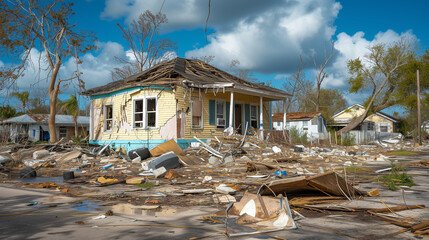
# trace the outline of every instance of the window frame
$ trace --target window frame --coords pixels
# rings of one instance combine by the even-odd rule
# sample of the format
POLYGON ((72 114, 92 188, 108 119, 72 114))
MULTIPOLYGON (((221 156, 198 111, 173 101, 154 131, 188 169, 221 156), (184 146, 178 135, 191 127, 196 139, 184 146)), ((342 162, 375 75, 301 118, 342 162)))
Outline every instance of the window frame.
POLYGON ((104 132, 112 132, 113 128, 113 121, 114 117, 113 110, 113 103, 109 102, 111 103, 104 103, 103 106, 103 128, 104 132), (107 107, 111 107, 112 114, 112 118, 110 119, 107 118, 107 107), (109 129, 107 129, 107 121, 111 120, 111 128, 109 129))
POLYGON ((59 132, 58 130, 59 135, 58 135, 60 139, 63 138, 67 138, 67 127, 63 126, 59 126, 59 130, 58 128, 59 132), (63 129, 65 131, 64 136, 61 136, 61 130, 63 129))
POLYGON ((158 115, 159 111, 158 104, 158 100, 157 95, 148 95, 150 96, 145 96, 133 97, 132 102, 132 128, 133 130, 142 129, 154 129, 158 128, 158 115), (142 120, 137 122, 139 122, 143 123, 141 127, 136 127, 135 124, 136 123, 135 118, 135 113, 136 115, 135 108, 135 102, 137 101, 142 101, 142 112, 136 112, 142 114, 142 120), (147 100, 149 99, 155 99, 155 111, 148 111, 147 106, 147 100), (155 113, 155 126, 148 126, 148 113, 155 113))
POLYGON ((304 130, 308 130, 309 128, 309 122, 311 121, 303 121, 303 124, 302 129, 304 130))
POLYGON ((252 121, 256 121, 257 130, 259 128, 260 128, 258 116, 259 108, 258 110, 259 106, 257 103, 250 103, 249 110, 249 116, 250 126, 252 126, 252 121), (254 119, 252 119, 252 106, 254 106, 255 107, 256 115, 254 119))
POLYGON ((190 120, 191 125, 191 129, 203 129, 204 127, 204 103, 203 98, 196 97, 191 99, 191 122, 190 120), (201 114, 200 125, 199 127, 195 127, 193 124, 193 105, 194 99, 197 99, 201 101, 201 114))
POLYGON ((215 124, 216 128, 224 128, 228 127, 226 125, 226 100, 224 99, 215 99, 215 124), (222 117, 225 121, 225 125, 221 126, 223 125, 217 125, 218 111, 218 102, 222 102, 223 103, 223 107, 222 112, 223 117, 222 117))
POLYGON ((390 129, 389 123, 383 122, 379 124, 379 132, 387 132, 385 133, 389 132, 389 127, 390 129), (387 131, 382 131, 382 127, 387 129, 385 130, 387 131))

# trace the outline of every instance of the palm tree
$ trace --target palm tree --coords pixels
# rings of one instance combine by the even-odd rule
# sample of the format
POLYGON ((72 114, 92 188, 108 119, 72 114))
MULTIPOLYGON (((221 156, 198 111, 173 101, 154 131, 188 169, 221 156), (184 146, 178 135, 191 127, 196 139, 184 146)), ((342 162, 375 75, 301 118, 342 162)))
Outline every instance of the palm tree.
POLYGON ((75 137, 78 137, 78 128, 77 121, 79 113, 79 107, 77 98, 75 94, 74 94, 66 101, 62 102, 61 100, 59 103, 61 109, 65 114, 74 116, 73 117, 73 121, 75 126, 75 137))
POLYGON ((13 96, 17 97, 22 104, 22 108, 24 113, 28 111, 26 111, 28 101, 29 99, 29 92, 27 91, 25 91, 21 93, 17 92, 13 92, 12 95, 13 96))

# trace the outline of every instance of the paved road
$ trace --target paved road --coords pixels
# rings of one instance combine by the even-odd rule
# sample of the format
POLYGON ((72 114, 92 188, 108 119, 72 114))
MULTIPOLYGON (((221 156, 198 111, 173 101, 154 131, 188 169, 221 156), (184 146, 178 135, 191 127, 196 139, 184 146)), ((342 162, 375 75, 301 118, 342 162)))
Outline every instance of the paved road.
MULTIPOLYGON (((9 184, 0 184, 0 239, 188 239, 194 237, 211 236, 205 239, 227 239, 221 234, 224 229, 223 225, 211 223, 202 219, 201 215, 208 215, 222 209, 207 207, 189 207, 177 213, 161 216, 122 214, 117 213, 104 219, 94 220, 93 218, 112 208, 111 206, 103 206, 95 203, 87 204, 74 204, 79 199, 66 197, 52 190, 36 189, 21 189, 9 184), (27 203, 38 202, 36 206, 27 206, 27 203), (180 228, 182 226, 191 228, 180 228)), ((287 239, 350 239, 339 232, 352 236, 376 239, 380 236, 402 230, 402 228, 388 224, 367 216, 354 216, 340 213, 334 215, 306 218, 298 222, 299 229, 272 233, 272 235, 287 239), (326 229, 336 230, 335 232, 326 229)), ((381 199, 390 206, 404 206, 404 200, 401 191, 389 191, 384 187, 371 184, 365 184, 358 187, 363 190, 379 187, 381 196, 341 203, 344 206, 384 208, 381 199)), ((405 192, 405 200, 408 205, 419 204, 429 205, 429 172, 427 168, 411 168, 410 172, 419 186, 412 187, 412 191, 405 192)), ((425 209, 401 211, 401 215, 425 220, 429 219, 429 210, 425 209)), ((266 235, 260 235, 233 239, 273 239, 266 235)), ((411 233, 405 233, 394 237, 398 239, 415 239, 411 233)))

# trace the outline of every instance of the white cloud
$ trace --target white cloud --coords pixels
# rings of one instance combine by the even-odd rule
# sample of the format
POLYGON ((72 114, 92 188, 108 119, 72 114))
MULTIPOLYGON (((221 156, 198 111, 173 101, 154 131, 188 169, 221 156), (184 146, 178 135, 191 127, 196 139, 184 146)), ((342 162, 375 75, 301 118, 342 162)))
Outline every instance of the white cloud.
MULTIPOLYGON (((88 89, 104 85, 112 81, 111 72, 114 68, 123 66, 114 58, 119 57, 128 58, 131 62, 133 59, 130 50, 125 50, 121 44, 114 42, 97 42, 96 44, 100 49, 94 53, 87 53, 81 56, 82 64, 79 65, 79 72, 84 73, 80 76, 85 82, 86 89, 88 89)), ((49 79, 46 78, 49 76, 48 66, 44 56, 44 52, 40 53, 38 49, 33 48, 30 53, 30 60, 27 68, 22 78, 18 79, 17 84, 18 91, 28 91, 35 87, 45 89, 47 93, 49 79), (39 66, 39 59, 41 55, 41 62, 39 66), (41 65, 41 71, 38 70, 41 65)), ((73 76, 76 69, 75 58, 68 58, 63 64, 59 73, 59 79, 64 79, 73 76)), ((67 88, 62 89, 63 93, 69 94, 78 91, 76 81, 67 88)), ((170 59, 177 57, 176 52, 171 51, 164 54, 163 58, 170 59)))
POLYGON ((347 62, 352 59, 360 58, 362 59, 365 55, 369 53, 369 47, 378 43, 390 44, 397 41, 401 40, 401 38, 406 38, 417 41, 417 37, 410 31, 399 34, 390 29, 386 31, 377 33, 372 40, 366 39, 363 32, 358 32, 351 36, 343 32, 337 35, 337 39, 335 42, 335 48, 337 52, 336 57, 331 65, 325 70, 329 75, 324 82, 322 86, 329 88, 339 88, 344 89, 348 87, 347 80, 350 77, 347 68, 347 62))
POLYGON ((232 23, 233 27, 224 30, 220 29, 213 35, 209 38, 209 44, 204 47, 190 51, 186 53, 186 57, 197 56, 216 56, 213 63, 221 67, 227 67, 233 58, 240 61, 240 67, 254 71, 264 73, 283 73, 292 72, 297 68, 299 61, 299 55, 303 56, 304 65, 309 66, 311 63, 311 56, 315 56, 316 59, 320 59, 324 49, 325 44, 329 42, 335 32, 335 27, 333 23, 341 8, 340 4, 331 0, 324 0, 322 1, 300 1, 296 2, 292 5, 284 2, 264 11, 260 11, 256 17, 250 18, 244 18, 235 23, 232 23))

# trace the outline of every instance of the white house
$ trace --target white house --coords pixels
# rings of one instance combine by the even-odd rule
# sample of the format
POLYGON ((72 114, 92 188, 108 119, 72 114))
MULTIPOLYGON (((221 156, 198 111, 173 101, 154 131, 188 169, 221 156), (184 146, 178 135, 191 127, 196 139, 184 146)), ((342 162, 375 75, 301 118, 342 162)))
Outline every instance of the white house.
MULTIPOLYGON (((1 122, 1 128, 4 130, 8 130, 10 135, 10 140, 15 142, 22 138, 28 139, 30 141, 47 141, 50 139, 48 123, 49 119, 49 114, 26 114, 19 116, 10 118, 5 120, 1 122)), ((74 137, 74 127, 73 116, 69 115, 60 115, 56 114, 56 133, 59 139, 64 138, 70 139, 74 137)), ((89 117, 79 116, 77 120, 78 128, 78 133, 82 136, 87 135, 87 131, 89 126, 89 117)))
MULTIPOLYGON (((326 121, 321 114, 323 112, 312 112, 308 113, 298 112, 291 112, 286 114, 286 129, 289 130, 295 128, 300 131, 306 132, 308 137, 314 139, 323 139, 327 138, 327 134, 326 121)), ((272 116, 273 125, 273 129, 278 130, 283 130, 283 113, 274 113, 272 116)))

